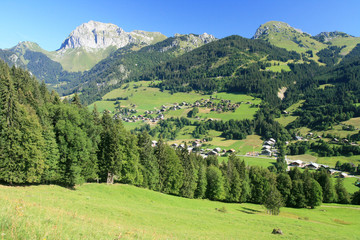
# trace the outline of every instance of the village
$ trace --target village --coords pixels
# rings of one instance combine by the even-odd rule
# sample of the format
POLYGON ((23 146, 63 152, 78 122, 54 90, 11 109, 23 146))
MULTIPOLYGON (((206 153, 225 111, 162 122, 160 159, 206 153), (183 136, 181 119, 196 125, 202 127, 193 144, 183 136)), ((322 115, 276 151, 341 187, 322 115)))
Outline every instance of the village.
MULTIPOLYGON (((219 112, 217 113, 225 112, 234 111, 245 102, 231 103, 231 100, 218 99, 214 97, 210 97, 210 99, 204 99, 198 100, 193 103, 189 103, 184 101, 180 103, 174 103, 170 106, 162 105, 159 109, 147 110, 142 114, 136 115, 137 112, 135 104, 131 104, 131 108, 121 107, 123 108, 117 107, 117 113, 113 114, 115 119, 120 119, 125 122, 136 122, 140 121, 153 124, 165 118, 165 113, 170 111, 174 111, 182 109, 198 108, 206 108, 210 109, 210 112, 219 112)), ((249 101, 244 104, 253 105, 249 101)), ((198 120, 201 119, 198 117, 194 117, 198 120)))
MULTIPOLYGON (((227 156, 232 154, 236 154, 236 150, 232 149, 226 150, 219 147, 211 148, 203 148, 203 144, 207 143, 206 139, 197 139, 186 144, 184 143, 179 144, 175 143, 171 144, 170 146, 175 149, 179 148, 183 149, 186 148, 189 153, 193 152, 197 153, 204 158, 211 156, 227 156)), ((304 169, 314 170, 318 170, 322 168, 327 170, 331 175, 337 175, 339 178, 356 177, 358 176, 351 175, 343 171, 338 170, 331 168, 327 165, 311 162, 307 162, 300 160, 294 160, 288 159, 285 155, 285 160, 288 166, 287 170, 289 171, 291 168, 296 167, 304 169)), ((273 157, 275 161, 278 151, 276 147, 276 140, 272 138, 268 139, 269 140, 264 141, 261 152, 249 152, 244 155, 236 155, 238 156, 264 158, 268 159, 269 157, 273 157)), ((158 142, 154 139, 152 142, 152 147, 156 147, 158 142)))

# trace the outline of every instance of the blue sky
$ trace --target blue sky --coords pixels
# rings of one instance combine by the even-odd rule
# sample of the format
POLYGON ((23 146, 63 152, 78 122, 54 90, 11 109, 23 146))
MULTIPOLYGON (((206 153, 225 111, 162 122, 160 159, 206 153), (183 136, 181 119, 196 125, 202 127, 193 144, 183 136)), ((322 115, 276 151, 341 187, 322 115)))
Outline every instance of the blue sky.
POLYGON ((176 33, 201 33, 206 32, 220 38, 235 34, 250 38, 261 24, 272 20, 283 21, 312 35, 325 31, 342 31, 360 38, 360 0, 297 0, 224 0, 220 1, 210 0, 206 1, 200 0, 147 0, 71 0, 54 1, 48 0, 1 0, 0 27, 0 48, 8 48, 14 46, 20 41, 32 41, 37 43, 46 50, 55 50, 59 48, 63 40, 78 26, 85 22, 92 20, 115 24, 127 31, 138 30, 157 31, 171 37, 176 33))

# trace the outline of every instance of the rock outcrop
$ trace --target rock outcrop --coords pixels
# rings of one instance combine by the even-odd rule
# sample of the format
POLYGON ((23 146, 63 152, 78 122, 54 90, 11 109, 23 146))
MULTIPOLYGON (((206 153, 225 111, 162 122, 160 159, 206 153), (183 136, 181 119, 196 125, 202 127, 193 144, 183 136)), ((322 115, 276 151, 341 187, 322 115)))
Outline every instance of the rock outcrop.
POLYGON ((90 21, 87 23, 85 23, 76 28, 65 40, 62 44, 59 51, 70 49, 83 48, 89 52, 98 50, 99 49, 105 49, 111 46, 118 48, 124 47, 132 43, 144 44, 149 45, 160 39, 164 39, 166 38, 163 34, 156 32, 148 32, 144 31, 136 30, 132 32, 126 32, 121 28, 113 24, 107 23, 103 23, 94 21, 90 21))

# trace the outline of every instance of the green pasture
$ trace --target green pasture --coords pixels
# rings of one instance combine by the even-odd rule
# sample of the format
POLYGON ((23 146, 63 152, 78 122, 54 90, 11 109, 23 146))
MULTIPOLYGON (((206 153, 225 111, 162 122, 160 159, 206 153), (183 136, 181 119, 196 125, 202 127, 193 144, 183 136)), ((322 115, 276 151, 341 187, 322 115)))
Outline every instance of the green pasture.
POLYGON ((315 209, 302 209, 282 208, 279 216, 268 215, 262 205, 250 204, 233 204, 213 201, 188 199, 159 193, 144 189, 126 185, 85 184, 73 190, 52 185, 47 185, 16 187, 0 186, 0 229, 2 239, 151 239, 318 239, 357 239, 360 233, 360 206, 331 204, 325 204, 315 209), (284 235, 276 235, 270 234, 274 228, 279 228, 283 231, 284 235), (216 210, 222 208, 226 211, 222 212, 216 210))

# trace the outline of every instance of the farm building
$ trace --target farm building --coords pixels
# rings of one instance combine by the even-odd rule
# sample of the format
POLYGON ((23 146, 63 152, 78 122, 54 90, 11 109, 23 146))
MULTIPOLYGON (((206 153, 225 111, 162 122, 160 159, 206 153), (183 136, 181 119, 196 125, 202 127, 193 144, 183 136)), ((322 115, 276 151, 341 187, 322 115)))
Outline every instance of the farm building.
POLYGON ((303 167, 304 166, 304 162, 300 160, 296 160, 292 162, 288 165, 290 166, 297 167, 303 167))
POLYGON ((305 166, 307 167, 307 168, 316 170, 317 169, 319 168, 319 164, 311 162, 305 166))

